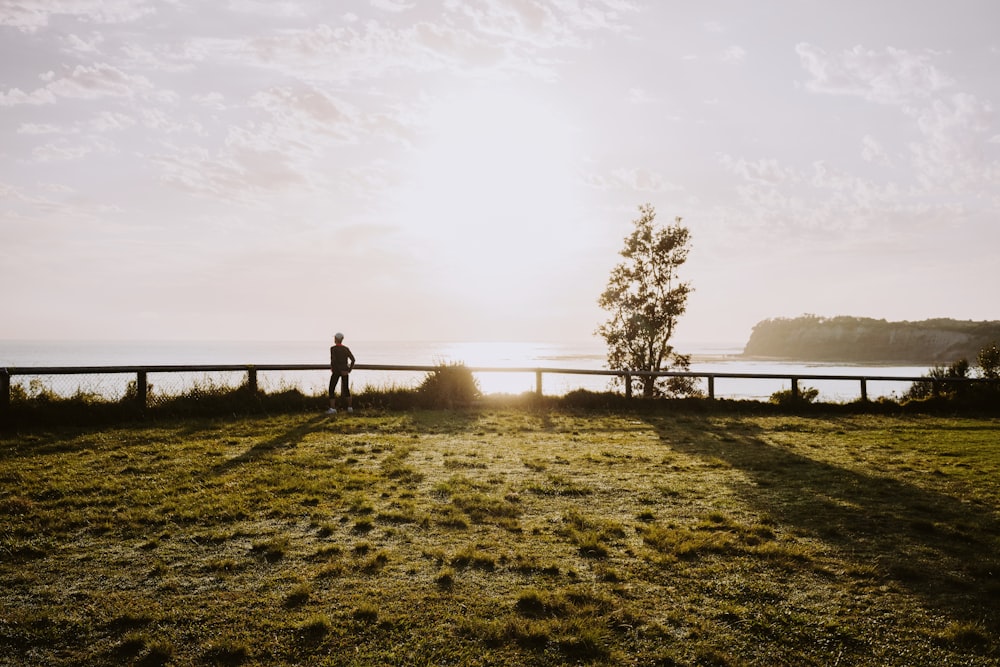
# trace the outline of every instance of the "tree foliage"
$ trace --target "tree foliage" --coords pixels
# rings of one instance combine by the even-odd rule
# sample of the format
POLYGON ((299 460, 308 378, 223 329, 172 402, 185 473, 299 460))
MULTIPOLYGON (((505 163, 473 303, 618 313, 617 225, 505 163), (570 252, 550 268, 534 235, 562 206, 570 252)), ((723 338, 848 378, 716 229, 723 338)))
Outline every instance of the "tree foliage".
POLYGON ((947 366, 935 366, 922 376, 928 379, 913 383, 904 396, 905 399, 915 400, 926 399, 937 393, 950 396, 960 396, 966 394, 968 387, 965 383, 957 382, 951 382, 947 380, 964 380, 970 377, 970 365, 967 359, 962 358, 947 366))
POLYGON ((978 362, 983 377, 994 379, 1000 378, 1000 348, 995 342, 990 345, 983 348, 978 355, 978 362))
MULTIPOLYGON (((692 289, 688 282, 680 280, 678 270, 686 262, 690 248, 690 233, 678 217, 668 227, 655 224, 656 211, 651 204, 639 206, 640 217, 633 221, 634 229, 625 239, 621 254, 623 261, 613 268, 606 288, 598 300, 599 305, 610 314, 608 320, 596 330, 608 345, 607 361, 610 369, 658 372, 670 370, 685 371, 690 368, 690 357, 676 352, 670 342, 679 318, 686 310, 687 299, 692 289)), ((679 377, 631 376, 632 386, 647 397, 666 395, 673 396, 695 393, 695 381, 691 378, 679 377)))

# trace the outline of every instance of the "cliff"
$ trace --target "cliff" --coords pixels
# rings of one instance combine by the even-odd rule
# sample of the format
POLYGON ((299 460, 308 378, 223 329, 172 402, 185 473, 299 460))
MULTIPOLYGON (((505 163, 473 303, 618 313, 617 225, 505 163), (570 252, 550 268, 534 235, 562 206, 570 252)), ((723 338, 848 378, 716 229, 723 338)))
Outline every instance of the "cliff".
POLYGON ((1000 321, 979 322, 938 319, 915 322, 890 322, 866 318, 844 317, 825 318, 808 315, 791 319, 782 318, 765 320, 755 326, 743 352, 745 356, 764 357, 810 361, 831 361, 853 363, 949 364, 964 357, 975 365, 980 350, 1000 341, 1000 321))

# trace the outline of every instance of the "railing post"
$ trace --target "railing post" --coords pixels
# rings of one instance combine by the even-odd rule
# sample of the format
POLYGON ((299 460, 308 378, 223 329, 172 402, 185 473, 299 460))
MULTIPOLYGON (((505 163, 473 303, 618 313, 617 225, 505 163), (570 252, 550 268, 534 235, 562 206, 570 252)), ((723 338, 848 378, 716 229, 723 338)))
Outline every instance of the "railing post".
POLYGON ((712 375, 707 376, 708 392, 708 396, 711 401, 715 398, 715 381, 714 383, 715 377, 712 375))
POLYGON ((7 414, 10 408, 11 397, 10 392, 11 387, 9 371, 5 368, 0 370, 0 416, 3 416, 7 414))
POLYGON ((627 373, 624 375, 625 391, 625 395, 626 399, 632 399, 632 394, 631 375, 627 373))
POLYGON ((863 402, 867 402, 868 398, 867 397, 867 382, 866 378, 861 378, 860 382, 861 400, 863 402))
POLYGON ((542 375, 544 375, 540 369, 536 369, 536 393, 538 397, 542 397, 543 393, 542 375))
POLYGON ((250 393, 255 394, 258 392, 257 369, 251 366, 252 367, 248 367, 247 376, 247 386, 250 393))
POLYGON ((137 374, 136 388, 137 394, 136 399, 138 404, 141 409, 145 409, 147 405, 148 384, 146 371, 138 371, 137 374))
POLYGON ((799 396, 798 379, 797 377, 791 377, 791 395, 793 400, 798 399, 799 396))

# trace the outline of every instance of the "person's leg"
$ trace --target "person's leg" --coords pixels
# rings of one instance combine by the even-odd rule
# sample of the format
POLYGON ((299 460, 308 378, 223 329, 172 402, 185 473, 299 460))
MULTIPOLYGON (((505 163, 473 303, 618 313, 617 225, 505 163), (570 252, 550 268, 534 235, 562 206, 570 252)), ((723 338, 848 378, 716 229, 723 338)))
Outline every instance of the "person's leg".
POLYGON ((328 393, 329 393, 329 412, 336 412, 336 387, 338 379, 338 375, 331 374, 328 393))
POLYGON ((342 375, 342 390, 341 392, 342 398, 346 405, 348 412, 353 412, 352 403, 352 399, 349 386, 349 375, 342 375))

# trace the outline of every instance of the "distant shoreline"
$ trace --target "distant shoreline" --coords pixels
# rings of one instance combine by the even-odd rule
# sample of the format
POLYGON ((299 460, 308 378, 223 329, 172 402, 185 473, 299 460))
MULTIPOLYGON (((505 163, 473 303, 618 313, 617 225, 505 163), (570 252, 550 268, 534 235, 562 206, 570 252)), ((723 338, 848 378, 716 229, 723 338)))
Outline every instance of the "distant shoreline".
POLYGON ((934 365, 950 364, 964 358, 974 365, 982 349, 1000 343, 1000 321, 961 321, 949 319, 937 319, 918 322, 898 322, 843 316, 828 318, 809 315, 796 318, 764 320, 756 325, 744 350, 744 358, 775 361, 826 362, 877 365, 915 364, 934 365))

